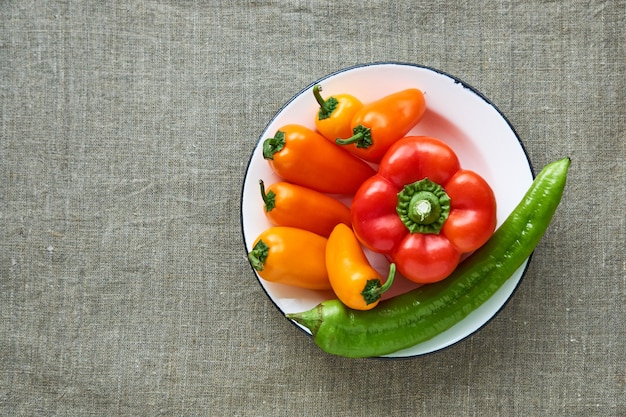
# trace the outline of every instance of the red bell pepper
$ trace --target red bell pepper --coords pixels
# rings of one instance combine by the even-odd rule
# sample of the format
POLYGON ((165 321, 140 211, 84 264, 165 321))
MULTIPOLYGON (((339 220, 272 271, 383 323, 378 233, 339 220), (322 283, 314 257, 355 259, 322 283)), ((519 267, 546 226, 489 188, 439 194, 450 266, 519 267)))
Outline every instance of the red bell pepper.
POLYGON ((449 146, 435 138, 411 136, 401 139, 392 145, 381 161, 377 174, 364 182, 355 195, 351 208, 352 222, 355 234, 364 246, 376 252, 385 254, 403 276, 417 283, 431 283, 444 279, 455 269, 464 253, 474 251, 485 243, 494 232, 496 224, 496 203, 493 191, 484 179, 473 171, 462 169, 457 156, 449 146))

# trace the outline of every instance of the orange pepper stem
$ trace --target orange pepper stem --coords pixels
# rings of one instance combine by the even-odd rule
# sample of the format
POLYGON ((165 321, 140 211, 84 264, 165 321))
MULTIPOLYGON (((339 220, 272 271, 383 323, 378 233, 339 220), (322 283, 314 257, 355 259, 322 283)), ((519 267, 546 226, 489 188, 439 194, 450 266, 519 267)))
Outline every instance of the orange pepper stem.
POLYGON ((251 252, 249 252, 248 257, 249 260, 254 269, 261 272, 264 268, 266 259, 267 259, 269 251, 269 247, 261 239, 253 248, 251 252))
POLYGON ((271 210, 275 208, 275 204, 276 194, 272 191, 270 190, 267 194, 266 192, 263 180, 259 180, 259 183, 261 195, 264 202, 266 212, 270 212, 271 210))
POLYGON ((315 85, 313 88, 313 92, 314 96, 320 107, 318 114, 318 119, 323 120, 330 117, 336 108, 338 104, 338 100, 332 96, 325 100, 320 93, 322 89, 320 85, 315 85))
POLYGON ((386 292, 392 285, 395 277, 396 267, 394 263, 391 263, 387 279, 384 284, 381 285, 380 279, 372 279, 367 281, 365 286, 361 294, 368 305, 373 303, 377 301, 381 298, 382 294, 386 292))
POLYGON ((274 154, 278 152, 284 148, 285 144, 285 132, 281 131, 277 131, 274 137, 266 139, 263 143, 263 155, 264 159, 273 160, 274 154))
POLYGON ((355 144, 357 148, 368 148, 373 144, 371 132, 370 128, 364 126, 359 124, 353 130, 353 136, 349 138, 341 139, 343 138, 338 138, 335 140, 336 144, 341 145, 355 144))

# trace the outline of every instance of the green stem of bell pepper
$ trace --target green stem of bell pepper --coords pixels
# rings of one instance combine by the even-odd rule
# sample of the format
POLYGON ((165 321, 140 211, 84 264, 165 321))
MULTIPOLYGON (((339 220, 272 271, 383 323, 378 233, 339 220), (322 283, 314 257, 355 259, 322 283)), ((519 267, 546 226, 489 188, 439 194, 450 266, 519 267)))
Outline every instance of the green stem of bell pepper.
POLYGON ((426 178, 405 186, 402 191, 398 194, 398 201, 396 210, 400 218, 411 233, 433 233, 438 234, 449 215, 451 204, 449 196, 441 186, 426 178))

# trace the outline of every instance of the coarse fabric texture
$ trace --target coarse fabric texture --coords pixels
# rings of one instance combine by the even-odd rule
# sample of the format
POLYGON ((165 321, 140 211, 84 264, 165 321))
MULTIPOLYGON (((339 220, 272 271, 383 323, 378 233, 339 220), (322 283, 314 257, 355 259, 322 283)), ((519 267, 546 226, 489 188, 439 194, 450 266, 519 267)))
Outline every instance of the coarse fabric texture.
POLYGON ((523 0, 418 2, 406 0, 385 1, 60 1, 2 0, 0 12, 0 415, 16 416, 626 416, 626 172, 626 3, 622 0, 523 0), (406 360, 349 360, 325 354, 280 314, 259 285, 247 260, 240 227, 240 193, 248 159, 267 122, 292 95, 322 76, 352 65, 382 60, 428 65, 459 77, 489 98, 507 117, 521 137, 535 169, 567 155, 573 160, 565 196, 514 297, 482 331, 439 353, 406 360))

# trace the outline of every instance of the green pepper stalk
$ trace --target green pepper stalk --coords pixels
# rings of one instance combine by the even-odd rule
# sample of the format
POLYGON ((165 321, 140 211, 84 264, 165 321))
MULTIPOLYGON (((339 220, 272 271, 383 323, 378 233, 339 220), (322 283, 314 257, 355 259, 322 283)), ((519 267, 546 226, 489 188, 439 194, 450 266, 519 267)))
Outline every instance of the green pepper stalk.
POLYGON ((449 197, 441 186, 426 178, 412 184, 406 185, 398 195, 398 202, 396 210, 400 218, 411 233, 439 233, 450 212, 450 206, 451 202, 449 197))
POLYGON ((356 148, 362 148, 366 149, 373 145, 373 141, 372 140, 371 129, 363 125, 359 125, 353 128, 353 133, 354 133, 351 137, 342 139, 343 138, 338 138, 334 141, 339 145, 344 145, 355 144, 356 148))
POLYGON ((315 85, 313 88, 313 92, 314 96, 320 107, 317 116, 319 120, 323 120, 329 118, 333 112, 337 108, 338 100, 334 97, 330 97, 325 100, 320 93, 322 89, 320 85, 315 85))
POLYGON ((501 287, 532 253, 547 229, 562 197, 566 182, 567 173, 571 162, 568 157, 549 164, 540 172, 519 204, 493 235, 488 242, 470 256, 446 279, 437 283, 424 286, 382 302, 374 310, 358 311, 349 309, 337 300, 325 301, 308 311, 285 315, 310 330, 317 345, 330 354, 348 357, 367 357, 387 355, 431 339, 459 322, 485 302, 501 287))

